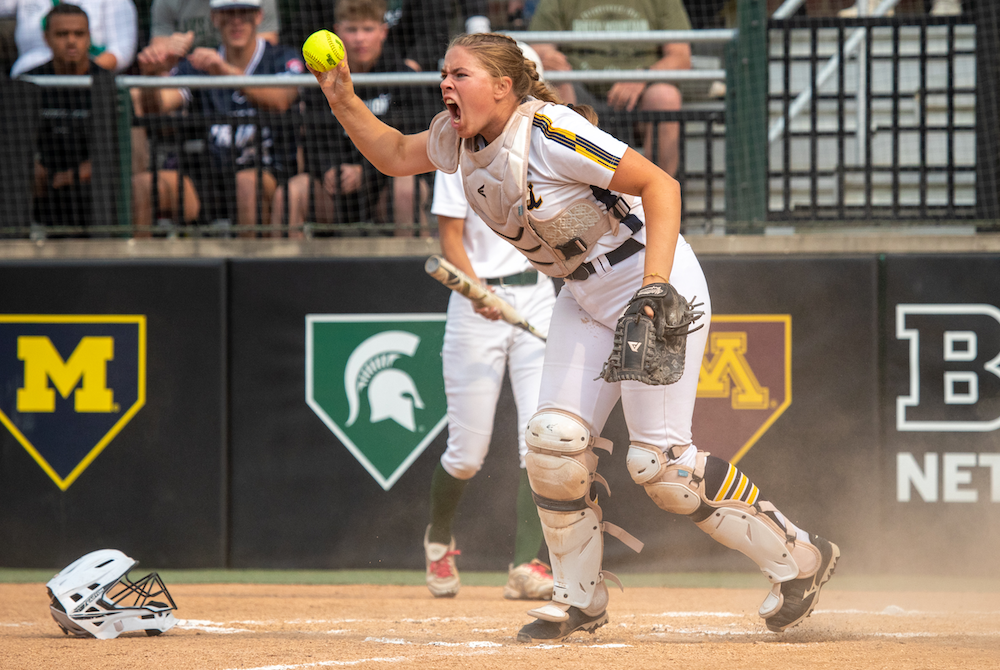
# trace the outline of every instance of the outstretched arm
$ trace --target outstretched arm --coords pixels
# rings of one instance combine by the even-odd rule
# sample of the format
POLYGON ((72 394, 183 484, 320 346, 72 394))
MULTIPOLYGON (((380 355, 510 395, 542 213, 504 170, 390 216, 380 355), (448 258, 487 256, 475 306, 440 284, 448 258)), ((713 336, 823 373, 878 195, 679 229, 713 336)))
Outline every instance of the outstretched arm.
POLYGON ((406 135, 379 120, 355 94, 346 60, 342 60, 337 67, 322 73, 310 69, 316 77, 332 111, 358 149, 381 173, 391 176, 406 176, 431 172, 436 170, 427 153, 428 131, 412 135, 406 135))

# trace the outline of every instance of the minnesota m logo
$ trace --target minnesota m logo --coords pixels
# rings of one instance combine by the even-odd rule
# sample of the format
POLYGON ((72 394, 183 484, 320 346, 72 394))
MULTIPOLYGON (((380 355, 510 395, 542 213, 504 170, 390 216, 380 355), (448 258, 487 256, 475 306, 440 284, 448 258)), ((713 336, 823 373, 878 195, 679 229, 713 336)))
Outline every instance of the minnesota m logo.
POLYGON ((767 409, 769 389, 761 386, 746 358, 747 348, 747 332, 712 332, 709 340, 708 351, 699 375, 698 396, 706 398, 731 398, 732 409, 767 409))
POLYGON ((737 463, 777 419, 791 403, 791 315, 725 315, 715 314, 712 318, 710 338, 700 371, 696 404, 693 419, 693 431, 699 447, 733 463, 737 463))
POLYGON ((0 315, 0 421, 62 490, 66 490, 145 403, 145 316, 67 315, 0 315))

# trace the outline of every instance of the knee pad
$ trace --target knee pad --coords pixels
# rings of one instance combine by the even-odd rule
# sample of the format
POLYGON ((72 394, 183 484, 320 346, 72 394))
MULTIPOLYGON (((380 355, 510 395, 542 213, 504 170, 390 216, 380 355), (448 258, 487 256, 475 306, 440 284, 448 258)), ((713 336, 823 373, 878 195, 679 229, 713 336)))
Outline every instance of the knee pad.
POLYGON ((669 464, 666 455, 657 447, 640 443, 634 443, 630 445, 626 460, 627 468, 633 480, 644 487, 647 494, 660 508, 672 513, 688 515, 695 513, 702 504, 703 494, 702 477, 698 472, 704 472, 704 466, 707 453, 698 451, 695 468, 674 464, 669 464))
POLYGON ((526 469, 533 493, 548 499, 558 501, 572 501, 588 497, 591 483, 599 477, 596 473, 598 458, 593 452, 595 446, 611 451, 610 441, 592 435, 589 427, 578 417, 570 413, 557 410, 549 410, 536 413, 529 421, 524 436, 529 451, 525 458, 526 469))

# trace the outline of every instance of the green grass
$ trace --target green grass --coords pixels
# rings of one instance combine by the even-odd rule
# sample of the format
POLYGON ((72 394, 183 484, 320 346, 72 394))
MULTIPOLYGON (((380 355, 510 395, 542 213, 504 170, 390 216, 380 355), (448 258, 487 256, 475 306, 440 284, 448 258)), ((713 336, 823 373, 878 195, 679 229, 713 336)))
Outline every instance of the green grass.
MULTIPOLYGON (((177 584, 225 584, 229 583, 258 584, 341 585, 364 584, 420 586, 424 584, 423 571, 379 570, 167 570, 158 571, 168 587, 177 584)), ((925 591, 1000 592, 1000 578, 892 575, 837 575, 828 588, 839 590, 882 591, 925 591)), ((767 589, 767 582, 759 573, 619 573, 625 588, 652 587, 685 588, 736 588, 767 589)), ((0 569, 0 583, 46 583, 58 570, 14 569, 0 569)), ((469 586, 503 586, 507 573, 462 571, 462 584, 469 586)), ((133 577, 146 573, 141 565, 133 577)))

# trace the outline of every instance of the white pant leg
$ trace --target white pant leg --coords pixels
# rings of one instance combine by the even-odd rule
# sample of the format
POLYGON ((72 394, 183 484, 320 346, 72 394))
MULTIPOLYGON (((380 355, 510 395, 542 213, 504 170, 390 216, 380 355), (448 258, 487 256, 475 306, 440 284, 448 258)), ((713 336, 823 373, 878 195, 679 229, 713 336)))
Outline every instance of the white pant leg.
POLYGON ((708 339, 712 312, 707 283, 695 256, 686 245, 678 250, 670 280, 680 295, 692 302, 705 303, 696 309, 706 312, 695 324, 704 326, 687 336, 684 374, 676 383, 664 386, 651 386, 635 381, 622 381, 622 405, 631 440, 657 446, 664 450, 672 447, 692 444, 691 428, 700 370, 708 339))
POLYGON ((609 384, 597 378, 611 350, 614 331, 597 321, 580 306, 573 294, 564 288, 557 298, 550 327, 543 371, 538 410, 559 409, 577 415, 588 424, 594 435, 599 435, 610 413, 620 396, 620 384, 609 384))
POLYGON ((454 293, 449 301, 442 354, 449 430, 446 450, 440 459, 446 473, 458 479, 470 479, 479 471, 487 454, 493 430, 497 402, 501 391, 508 350, 513 328, 506 323, 489 321, 475 313, 471 300, 454 293))

